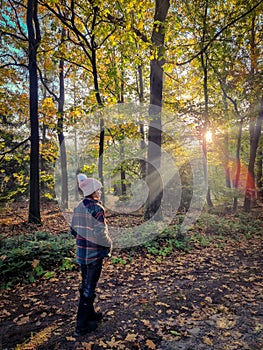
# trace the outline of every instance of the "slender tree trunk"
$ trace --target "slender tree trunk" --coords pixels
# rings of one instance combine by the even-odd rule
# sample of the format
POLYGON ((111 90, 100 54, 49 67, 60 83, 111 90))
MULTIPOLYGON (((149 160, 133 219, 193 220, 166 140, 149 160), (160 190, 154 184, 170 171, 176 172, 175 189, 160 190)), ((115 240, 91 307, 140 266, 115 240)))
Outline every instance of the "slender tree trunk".
MULTIPOLYGON (((91 60, 93 76, 93 80, 94 88, 96 92, 95 96, 99 107, 103 107, 103 103, 101 97, 99 89, 99 84, 97 68, 97 60, 96 49, 97 51, 94 34, 91 40, 92 51, 91 49, 91 60)), ((100 115, 100 128, 99 149, 98 171, 99 179, 104 187, 103 168, 104 151, 105 131, 105 125, 103 116, 100 115)), ((103 202, 105 198, 105 194, 103 189, 101 198, 103 202)), ((94 20, 95 22, 96 14, 96 9, 94 9, 95 13, 94 16, 94 20)), ((100 109, 99 112, 100 114, 100 109)))
MULTIPOLYGON (((79 160, 78 147, 78 136, 76 130, 74 132, 74 149, 75 155, 74 159, 75 169, 77 169, 76 175, 79 171, 80 164, 79 160)), ((76 183, 75 187, 74 196, 74 200, 77 201, 79 197, 79 191, 77 183, 76 183)))
POLYGON ((230 175, 229 158, 229 149, 228 151, 229 145, 229 136, 227 131, 226 134, 224 138, 224 147, 226 155, 225 162, 225 167, 226 177, 225 181, 227 189, 232 187, 230 175))
POLYGON ((244 207, 246 211, 249 211, 251 207, 252 203, 256 198, 255 174, 255 165, 258 146, 259 141, 261 133, 262 126, 263 120, 263 95, 261 99, 260 109, 254 128, 251 128, 251 134, 250 155, 248 167, 248 171, 246 185, 246 190, 244 203, 244 207))
POLYGON ((118 99, 120 103, 124 103, 124 72, 123 55, 121 51, 121 57, 120 74, 120 88, 119 99, 118 99))
MULTIPOLYGON (((66 148, 64 134, 64 109, 65 97, 64 74, 64 61, 65 60, 61 59, 59 65, 59 88, 58 111, 58 121, 57 126, 58 124, 58 137, 60 148, 61 173, 62 182, 61 205, 63 209, 68 209, 68 182, 67 161, 66 148)), ((65 36, 65 31, 63 27, 61 37, 62 44, 65 36)))
MULTIPOLYGON (((236 191, 238 191, 239 185, 240 175, 241 165, 240 160, 241 142, 242 137, 243 121, 243 117, 240 121, 238 134, 236 152, 236 172, 234 184, 236 191)), ((236 193, 234 197, 233 204, 233 208, 234 212, 236 212, 238 207, 238 194, 236 193)))
POLYGON ((28 221, 32 223, 41 223, 40 208, 40 194, 39 171, 39 131, 38 108, 38 87, 37 64, 37 50, 40 39, 40 33, 37 8, 37 0, 28 0, 27 5, 27 15, 26 22, 27 20, 28 38, 29 44, 28 48, 29 68, 29 91, 30 113, 30 128, 31 134, 30 138, 31 142, 30 161, 30 192, 29 215, 28 221))
MULTIPOLYGON (((42 144, 45 145, 48 143, 47 134, 48 129, 47 125, 43 122, 41 126, 40 124, 40 129, 42 136, 42 144)), ((40 173, 46 172, 48 170, 48 166, 49 162, 40 154, 40 173)), ((46 191, 47 187, 44 181, 42 183, 40 180, 40 195, 46 191)), ((47 92, 45 88, 43 88, 43 99, 45 100, 47 96, 47 92)), ((41 141, 41 136, 40 138, 40 143, 41 141)), ((45 116, 44 117, 45 119, 45 116)))
POLYGON ((143 77, 143 73, 142 66, 141 64, 138 68, 138 74, 139 80, 138 78, 139 83, 138 85, 139 99, 140 103, 143 103, 144 97, 144 90, 143 77))
MULTIPOLYGON (((139 102, 142 103, 143 103, 144 99, 144 92, 143 75, 142 66, 141 64, 138 68, 138 78, 139 76, 138 82, 139 102)), ((145 138, 145 128, 143 123, 140 123, 140 133, 141 139, 140 146, 142 153, 143 155, 146 147, 145 138)), ((146 163, 144 159, 141 159, 140 165, 141 167, 141 178, 144 179, 146 178, 146 163)))
POLYGON ((257 174, 256 179, 258 191, 258 198, 262 203, 263 199, 263 153, 262 144, 260 149, 258 149, 258 154, 257 167, 256 165, 257 170, 257 174))
MULTIPOLYGON (((208 112, 209 114, 208 105, 209 101, 208 92, 208 78, 207 59, 204 52, 201 55, 201 61, 203 72, 203 87, 205 107, 204 114, 204 127, 202 144, 202 148, 204 156, 204 171, 205 181, 208 185, 206 199, 208 207, 213 207, 213 204, 211 198, 211 194, 210 190, 208 170, 207 151, 207 147, 206 134, 209 121, 208 112)), ((203 27, 202 46, 202 48, 205 44, 207 29, 207 22, 206 24, 208 9, 208 1, 206 1, 204 18, 203 19, 203 27)))
POLYGON ((211 199, 211 195, 209 183, 208 169, 207 152, 207 146, 206 135, 206 131, 204 131, 202 143, 202 149, 204 157, 203 162, 204 175, 205 183, 207 183, 207 190, 206 199, 208 207, 213 207, 213 204, 211 199))
MULTIPOLYGON (((226 188, 231 188, 232 184, 231 183, 230 173, 229 158, 229 134, 227 129, 224 139, 224 143, 225 163, 226 184, 226 188)), ((227 95, 223 94, 223 98, 224 112, 227 117, 228 115, 228 105, 227 101, 226 96, 227 95)), ((224 84, 225 86, 225 81, 224 84)))
POLYGON ((124 159, 124 148, 122 140, 120 140, 120 159, 121 167, 120 165, 121 173, 121 193, 124 197, 127 193, 126 182, 126 174, 125 167, 123 163, 124 159))
POLYGON ((151 60, 150 69, 150 103, 149 114, 150 120, 148 133, 147 174, 146 179, 149 191, 149 194, 146 202, 145 213, 144 215, 146 220, 150 219, 154 214, 156 220, 162 220, 161 203, 163 192, 162 185, 162 181, 159 174, 158 169, 160 167, 161 155, 162 124, 161 119, 162 102, 163 80, 163 67, 164 61, 163 57, 164 49, 164 42, 165 32, 164 25, 170 5, 169 0, 155 0, 155 6, 154 25, 152 35, 152 48, 155 58, 151 60))

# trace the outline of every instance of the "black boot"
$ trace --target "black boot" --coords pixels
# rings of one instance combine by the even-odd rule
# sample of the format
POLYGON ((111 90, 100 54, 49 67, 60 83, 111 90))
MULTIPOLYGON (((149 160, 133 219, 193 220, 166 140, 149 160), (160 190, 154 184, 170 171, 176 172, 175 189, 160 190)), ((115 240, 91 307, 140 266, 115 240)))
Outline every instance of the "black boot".
MULTIPOLYGON (((94 305, 94 301, 96 297, 96 295, 95 293, 92 297, 88 297, 90 298, 90 303, 88 313, 88 320, 100 322, 102 320, 103 316, 104 315, 100 312, 95 312, 94 305)), ((84 293, 82 288, 79 289, 80 297, 80 298, 85 296, 82 294, 84 293)))
POLYGON ((97 321, 92 316, 92 309, 94 312, 93 303, 94 299, 92 298, 87 298, 81 295, 80 299, 77 314, 76 328, 74 334, 74 336, 79 336, 84 335, 89 332, 96 330, 98 326, 97 321))

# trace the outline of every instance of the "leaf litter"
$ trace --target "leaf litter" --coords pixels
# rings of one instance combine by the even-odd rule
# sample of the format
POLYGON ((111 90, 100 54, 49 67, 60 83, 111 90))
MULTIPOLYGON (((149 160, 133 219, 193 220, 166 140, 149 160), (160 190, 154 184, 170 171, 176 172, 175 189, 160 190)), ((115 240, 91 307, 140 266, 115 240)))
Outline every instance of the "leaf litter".
MULTIPOLYGON (((164 257, 160 260, 153 256, 138 252, 130 258, 127 253, 122 253, 122 258, 126 258, 127 264, 114 264, 110 258, 105 262, 101 279, 98 286, 97 305, 105 315, 103 320, 96 331, 77 339, 73 337, 80 279, 77 271, 61 272, 51 281, 43 279, 30 285, 19 285, 9 290, 1 291, 0 300, 1 314, 0 343, 3 350, 70 350, 125 349, 187 350, 192 349, 213 350, 263 350, 263 317, 262 238, 258 235, 235 242, 230 240, 222 247, 212 244, 208 247, 196 247, 187 254, 174 250, 170 256, 164 257)), ((61 218, 54 216, 54 210, 47 210, 45 221, 47 226, 49 212, 52 213, 50 231, 54 222, 62 223, 61 218)), ((60 224, 55 228, 64 231, 68 228, 60 224)), ((16 233, 20 224, 15 222, 16 233)), ((24 225, 20 225, 23 233, 26 229, 24 225)), ((114 252, 114 256, 118 257, 119 252, 114 252)))

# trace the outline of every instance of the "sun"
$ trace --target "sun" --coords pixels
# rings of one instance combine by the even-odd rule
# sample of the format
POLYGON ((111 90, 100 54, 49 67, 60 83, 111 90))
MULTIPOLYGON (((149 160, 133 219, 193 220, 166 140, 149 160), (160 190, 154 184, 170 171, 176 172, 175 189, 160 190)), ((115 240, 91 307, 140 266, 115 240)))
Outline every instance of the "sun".
POLYGON ((212 142, 212 132, 209 130, 208 130, 205 135, 206 142, 212 142))

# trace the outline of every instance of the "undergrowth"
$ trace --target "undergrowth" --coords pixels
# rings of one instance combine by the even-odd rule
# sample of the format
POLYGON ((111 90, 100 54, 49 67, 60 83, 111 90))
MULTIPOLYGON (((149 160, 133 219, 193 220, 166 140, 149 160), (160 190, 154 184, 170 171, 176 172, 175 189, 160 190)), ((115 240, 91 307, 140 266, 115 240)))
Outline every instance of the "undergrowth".
MULTIPOLYGON (((239 212, 238 214, 220 215, 218 213, 204 212, 186 233, 181 232, 182 215, 178 215, 169 226, 158 235, 155 240, 149 241, 137 247, 130 247, 127 252, 123 250, 115 252, 111 260, 113 264, 119 264, 124 265, 130 262, 136 254, 146 253, 146 257, 150 255, 160 262, 167 257, 172 254, 174 250, 189 252, 195 247, 205 247, 213 244, 223 248, 228 240, 237 240, 248 239, 257 235, 262 234, 263 229, 262 218, 253 216, 249 213, 239 212)), ((0 240, 0 262, 1 288, 7 288, 19 282, 26 283, 31 283, 40 278, 50 279, 59 270, 63 271, 76 269, 75 258, 75 241, 69 234, 65 233, 55 235, 45 232, 38 232, 36 233, 9 237, 0 240)))
POLYGON ((64 270, 72 270, 75 266, 75 259, 74 254, 75 240, 71 238, 69 234, 52 235, 52 234, 45 232, 38 232, 36 233, 9 237, 1 240, 0 243, 0 262, 1 288, 7 288, 18 282, 33 282, 40 277, 49 278, 53 277, 56 269, 64 270))
POLYGON ((202 247, 206 247, 213 244, 219 247, 223 248, 225 243, 229 240, 234 240, 238 241, 244 239, 248 239, 252 237, 263 233, 263 224, 261 218, 253 216, 253 214, 244 212, 239 212, 238 214, 220 215, 217 213, 210 213, 206 212, 201 214, 197 221, 192 225, 186 233, 182 234, 180 231, 181 229, 182 215, 178 215, 172 224, 163 231, 158 238, 143 245, 147 249, 147 253, 155 256, 160 260, 165 257, 170 255, 175 250, 181 250, 187 252, 197 246, 202 247))

